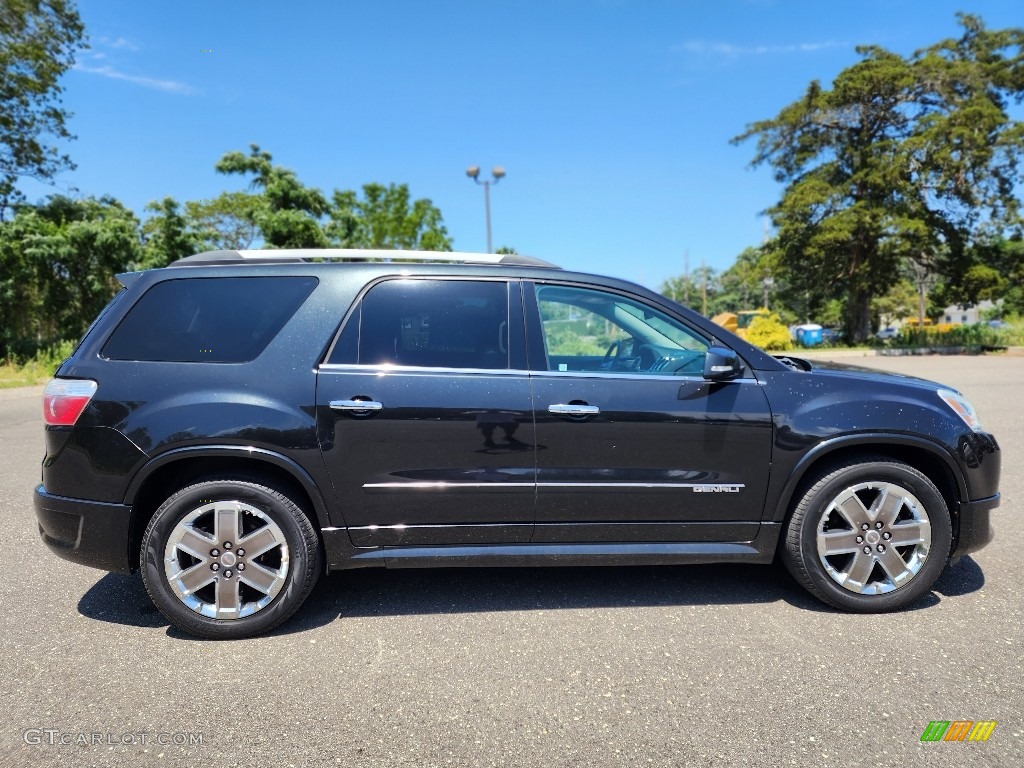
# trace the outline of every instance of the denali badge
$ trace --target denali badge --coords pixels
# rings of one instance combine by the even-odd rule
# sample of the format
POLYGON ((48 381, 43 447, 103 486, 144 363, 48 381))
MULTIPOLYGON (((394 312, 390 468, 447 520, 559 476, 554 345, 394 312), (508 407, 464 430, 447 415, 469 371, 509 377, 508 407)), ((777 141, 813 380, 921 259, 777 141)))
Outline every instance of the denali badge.
POLYGON ((745 486, 742 484, 727 484, 723 485, 694 485, 693 488, 694 492, 699 493, 737 493, 745 486))

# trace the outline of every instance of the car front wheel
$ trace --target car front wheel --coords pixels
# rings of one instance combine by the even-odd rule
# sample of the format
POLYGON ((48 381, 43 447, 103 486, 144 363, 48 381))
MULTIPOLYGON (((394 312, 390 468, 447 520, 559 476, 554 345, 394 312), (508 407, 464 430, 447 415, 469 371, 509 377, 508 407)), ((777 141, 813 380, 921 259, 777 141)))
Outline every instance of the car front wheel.
POLYGON ((271 630, 295 613, 311 591, 319 575, 321 559, 318 540, 309 519, 288 496, 258 483, 239 479, 209 480, 181 489, 165 501, 151 519, 142 541, 141 568, 146 588, 157 607, 172 624, 190 634, 206 638, 229 639, 248 637, 271 630))
POLYGON ((883 457, 869 457, 834 465, 817 476, 800 498, 788 522, 782 549, 783 561, 794 578, 818 598, 835 607, 854 612, 883 612, 907 607, 929 590, 947 563, 951 545, 951 520, 947 502, 929 478, 909 465, 883 457))

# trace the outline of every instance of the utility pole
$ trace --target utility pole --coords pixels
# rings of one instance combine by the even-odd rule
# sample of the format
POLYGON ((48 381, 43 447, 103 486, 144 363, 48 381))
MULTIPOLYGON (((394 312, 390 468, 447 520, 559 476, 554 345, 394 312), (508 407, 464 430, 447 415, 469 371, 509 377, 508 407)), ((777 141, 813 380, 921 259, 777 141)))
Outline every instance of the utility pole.
POLYGON ((705 259, 702 257, 701 265, 702 285, 702 313, 706 318, 707 314, 707 275, 705 263, 705 259))
POLYGON ((690 279, 689 256, 688 248, 684 250, 684 281, 683 285, 684 289, 683 304, 687 306, 689 305, 689 287, 690 279))

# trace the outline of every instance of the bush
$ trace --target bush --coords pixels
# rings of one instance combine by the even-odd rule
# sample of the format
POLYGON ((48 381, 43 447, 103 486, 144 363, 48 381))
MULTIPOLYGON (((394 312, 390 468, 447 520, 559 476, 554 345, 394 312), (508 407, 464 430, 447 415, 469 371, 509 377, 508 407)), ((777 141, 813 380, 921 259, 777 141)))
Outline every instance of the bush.
POLYGON ((759 316, 754 318, 747 330, 745 338, 750 343, 767 351, 783 351, 789 349, 793 344, 788 327, 783 324, 778 314, 773 313, 767 316, 759 316))
POLYGON ((920 328, 903 328, 894 340, 894 347, 990 347, 1007 346, 1012 343, 1012 334, 1006 330, 992 328, 986 324, 960 325, 939 324, 935 326, 920 328))
POLYGON ((1009 314, 1002 318, 1009 326, 1001 330, 1005 337, 1008 344, 1012 346, 1024 346, 1024 317, 1017 314, 1009 314))

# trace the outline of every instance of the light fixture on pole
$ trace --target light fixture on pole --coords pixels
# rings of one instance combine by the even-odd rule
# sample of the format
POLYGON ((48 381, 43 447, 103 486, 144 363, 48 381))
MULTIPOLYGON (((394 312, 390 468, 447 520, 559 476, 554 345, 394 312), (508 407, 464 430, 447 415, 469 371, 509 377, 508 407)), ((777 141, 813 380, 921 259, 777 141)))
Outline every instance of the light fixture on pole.
POLYGON ((492 168, 492 179, 486 179, 482 180, 479 178, 480 172, 479 166, 470 166, 465 173, 478 184, 484 186, 485 202, 486 230, 487 234, 487 253, 493 252, 492 243, 489 192, 491 184, 497 184, 505 175, 504 167, 496 166, 492 168))

